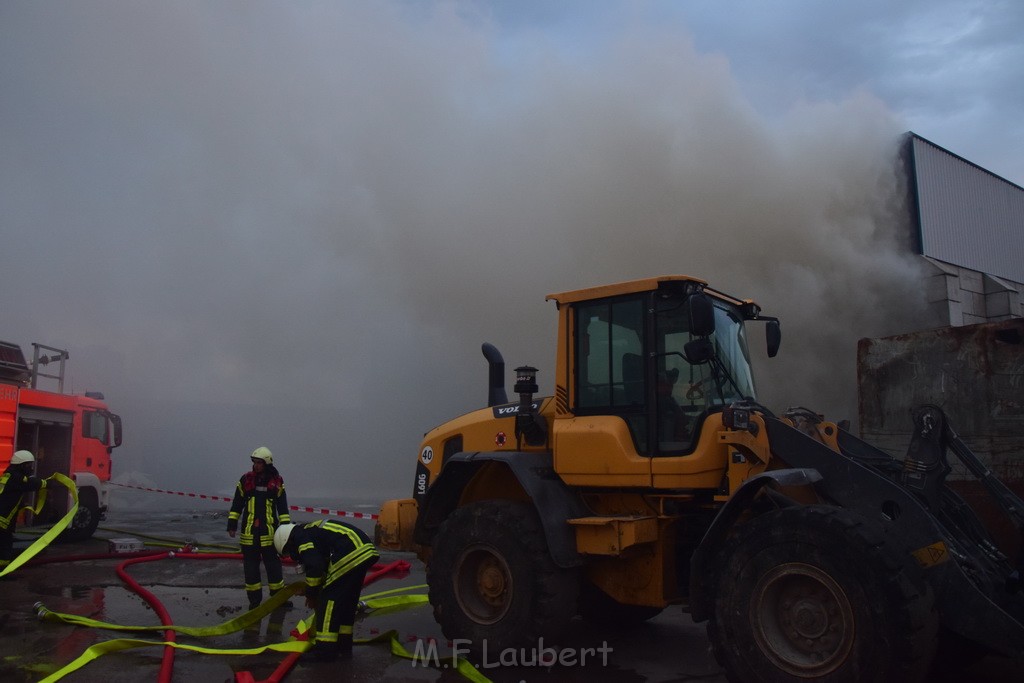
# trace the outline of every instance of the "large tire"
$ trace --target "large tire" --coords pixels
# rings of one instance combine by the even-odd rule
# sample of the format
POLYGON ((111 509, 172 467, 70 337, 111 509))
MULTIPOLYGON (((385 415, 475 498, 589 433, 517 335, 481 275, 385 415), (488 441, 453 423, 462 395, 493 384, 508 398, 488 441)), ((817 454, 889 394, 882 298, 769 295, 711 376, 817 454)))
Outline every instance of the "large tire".
POLYGON ((625 604, 618 601, 590 582, 584 582, 581 588, 579 604, 579 613, 582 618, 589 622, 602 627, 617 630, 633 627, 659 615, 665 608, 657 607, 625 604))
POLYGON ((542 636, 549 641, 558 637, 576 612, 579 589, 578 572, 557 567, 551 558, 539 518, 531 505, 504 501, 484 501, 456 509, 439 527, 427 568, 427 581, 435 618, 447 638, 461 641, 460 646, 479 656, 482 652, 497 653, 509 648, 526 646, 542 636))
POLYGON ((964 671, 976 664, 985 657, 996 653, 979 643, 970 640, 944 627, 940 628, 938 639, 939 645, 932 667, 931 681, 962 681, 970 678, 964 671))
POLYGON ((920 681, 927 675, 937 642, 938 616, 930 586, 908 565, 880 527, 845 509, 823 506, 805 506, 773 511, 742 525, 721 553, 715 607, 707 629, 716 656, 735 683, 815 681, 839 683, 920 681))
POLYGON ((59 537, 61 541, 68 542, 84 540, 91 538, 97 528, 100 520, 100 513, 97 492, 92 488, 83 488, 79 492, 78 510, 67 528, 59 537))

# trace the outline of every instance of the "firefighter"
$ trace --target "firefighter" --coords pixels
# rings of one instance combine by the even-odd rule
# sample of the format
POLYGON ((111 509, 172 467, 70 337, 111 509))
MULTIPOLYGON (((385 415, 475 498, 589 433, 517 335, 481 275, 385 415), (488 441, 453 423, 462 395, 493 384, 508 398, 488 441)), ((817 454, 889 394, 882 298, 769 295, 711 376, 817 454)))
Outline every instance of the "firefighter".
POLYGON ((252 469, 239 479, 228 516, 227 532, 233 539, 241 525, 239 540, 243 556, 244 581, 250 610, 258 606, 263 597, 260 567, 261 560, 266 569, 268 586, 271 596, 284 587, 281 562, 273 547, 274 532, 279 525, 291 522, 283 480, 273 463, 272 452, 266 447, 260 446, 251 453, 252 469))
POLYGON ((360 594, 367 571, 380 556, 366 533, 351 525, 339 521, 319 520, 299 525, 283 523, 274 534, 274 544, 278 552, 304 565, 306 606, 316 610, 314 644, 309 654, 315 661, 332 661, 338 658, 349 659, 352 654, 353 627, 360 594))
POLYGON ((29 450, 19 450, 12 455, 9 465, 0 477, 0 570, 14 559, 13 540, 18 513, 21 508, 21 502, 24 494, 46 488, 46 481, 34 476, 35 457, 29 450))

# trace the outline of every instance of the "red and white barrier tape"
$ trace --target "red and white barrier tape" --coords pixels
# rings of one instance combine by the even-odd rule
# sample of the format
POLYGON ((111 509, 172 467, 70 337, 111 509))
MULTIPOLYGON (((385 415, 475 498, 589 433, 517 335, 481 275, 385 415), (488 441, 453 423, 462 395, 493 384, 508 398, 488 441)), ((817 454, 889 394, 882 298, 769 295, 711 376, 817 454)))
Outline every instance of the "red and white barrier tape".
POLYGON ((358 519, 369 519, 374 520, 378 519, 379 515, 374 513, 365 513, 359 512, 331 510, 326 508, 321 508, 302 506, 289 506, 289 510, 296 511, 307 512, 325 515, 330 515, 346 517, 350 517, 358 519))
MULTIPOLYGON (((375 520, 379 518, 379 514, 334 510, 326 508, 290 505, 289 510, 325 515, 375 520)), ((113 482, 108 483, 126 488, 130 488, 139 490, 176 495, 184 497, 220 501, 232 502, 233 498, 218 496, 165 490, 145 487, 135 486, 113 482)))
POLYGON ((231 502, 233 498, 192 493, 170 491, 166 490, 122 484, 115 482, 107 482, 110 484, 116 485, 121 487, 154 492, 208 500, 217 500, 231 502))

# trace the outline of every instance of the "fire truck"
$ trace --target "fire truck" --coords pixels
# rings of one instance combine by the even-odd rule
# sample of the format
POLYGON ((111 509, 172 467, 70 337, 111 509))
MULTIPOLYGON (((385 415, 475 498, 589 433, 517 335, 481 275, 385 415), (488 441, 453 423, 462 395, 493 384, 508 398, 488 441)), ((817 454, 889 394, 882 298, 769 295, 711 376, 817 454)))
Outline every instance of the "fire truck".
MULTIPOLYGON (((72 479, 78 488, 79 507, 70 525, 61 536, 61 540, 81 540, 91 537, 106 512, 112 463, 111 452, 122 443, 122 420, 109 410, 102 394, 97 392, 64 393, 64 373, 69 354, 66 350, 35 344, 31 366, 19 345, 0 341, 0 471, 6 468, 14 452, 23 449, 31 451, 36 457, 36 475, 43 478, 59 472, 72 479), (56 391, 45 390, 37 386, 42 377, 56 383, 56 391), (42 372, 55 364, 56 371, 42 372)), ((71 494, 60 495, 63 489, 54 486, 38 516, 28 512, 24 523, 30 525, 51 525, 66 515, 72 504, 71 494)))

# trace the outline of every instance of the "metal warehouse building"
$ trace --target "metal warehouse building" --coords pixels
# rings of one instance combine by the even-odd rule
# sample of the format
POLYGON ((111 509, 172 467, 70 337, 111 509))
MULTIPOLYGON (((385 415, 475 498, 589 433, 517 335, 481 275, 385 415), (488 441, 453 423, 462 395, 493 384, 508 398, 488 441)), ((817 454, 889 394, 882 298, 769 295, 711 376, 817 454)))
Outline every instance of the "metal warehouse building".
POLYGON ((902 151, 908 177, 913 234, 916 250, 929 262, 928 298, 935 326, 958 326, 1024 317, 1024 189, 911 132, 906 134, 902 151))

